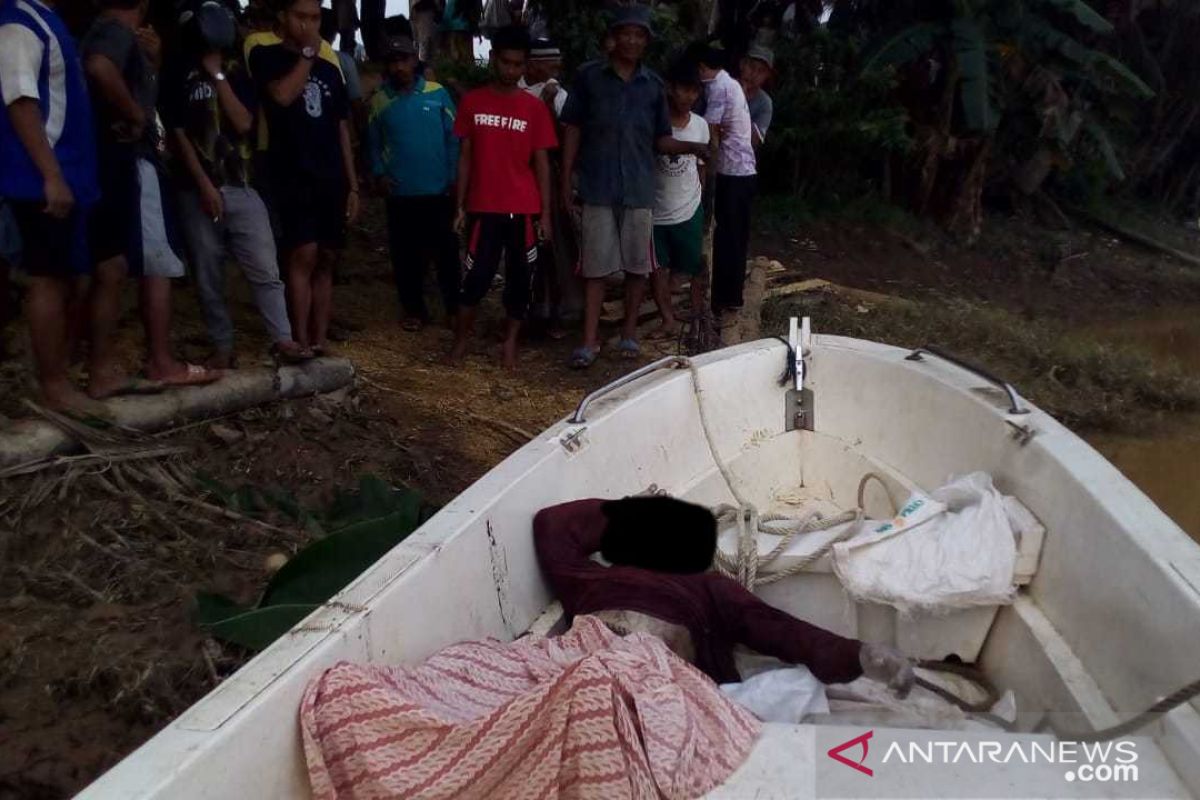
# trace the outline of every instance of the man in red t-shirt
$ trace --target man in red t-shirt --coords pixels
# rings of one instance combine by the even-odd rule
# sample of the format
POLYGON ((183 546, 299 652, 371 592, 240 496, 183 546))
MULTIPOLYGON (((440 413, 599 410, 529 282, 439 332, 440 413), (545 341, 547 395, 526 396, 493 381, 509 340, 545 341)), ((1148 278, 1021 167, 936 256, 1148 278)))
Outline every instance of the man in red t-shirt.
POLYGON ((497 31, 492 39, 491 62, 494 79, 488 86, 469 92, 461 102, 453 131, 462 141, 458 170, 456 228, 466 229, 468 245, 456 333, 450 359, 458 362, 466 353, 478 306, 488 290, 497 271, 502 249, 506 255, 506 280, 503 299, 507 317, 506 337, 503 347, 503 365, 510 370, 516 367, 517 336, 530 304, 537 266, 538 238, 550 237, 550 168, 547 150, 557 146, 554 124, 546 105, 519 88, 530 46, 530 37, 524 27, 510 26, 497 31))

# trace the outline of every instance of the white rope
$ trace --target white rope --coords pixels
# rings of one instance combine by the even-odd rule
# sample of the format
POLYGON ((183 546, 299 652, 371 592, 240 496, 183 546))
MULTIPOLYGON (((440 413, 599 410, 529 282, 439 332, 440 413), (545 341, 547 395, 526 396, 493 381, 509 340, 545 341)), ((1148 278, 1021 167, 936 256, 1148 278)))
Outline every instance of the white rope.
POLYGON ((816 510, 798 518, 775 514, 760 517, 757 510, 738 490, 732 472, 718 452, 702 398, 703 392, 698 367, 688 361, 701 425, 709 451, 736 505, 724 504, 713 510, 719 522, 734 520, 738 531, 736 556, 732 558, 717 550, 714 565, 718 572, 736 580, 748 590, 793 576, 805 570, 829 552, 835 544, 851 536, 857 527, 851 523, 862 519, 866 484, 875 479, 884 487, 895 510, 897 505, 889 487, 877 473, 866 473, 860 481, 857 494, 857 507, 824 520, 816 510), (786 568, 759 577, 759 573, 783 555, 799 535, 831 529, 840 525, 845 528, 819 548, 786 568), (757 537, 759 533, 780 537, 779 543, 762 557, 758 553, 757 537), (796 523, 783 530, 768 525, 773 522, 796 523))

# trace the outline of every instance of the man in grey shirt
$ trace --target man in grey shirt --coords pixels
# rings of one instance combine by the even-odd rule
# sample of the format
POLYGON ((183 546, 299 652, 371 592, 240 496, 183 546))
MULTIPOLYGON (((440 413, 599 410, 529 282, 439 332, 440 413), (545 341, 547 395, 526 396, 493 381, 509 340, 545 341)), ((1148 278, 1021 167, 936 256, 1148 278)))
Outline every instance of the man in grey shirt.
POLYGON ((771 97, 762 87, 773 75, 774 54, 772 50, 762 45, 753 45, 741 62, 739 76, 748 105, 752 124, 752 145, 756 151, 765 139, 773 117, 773 103, 771 97))

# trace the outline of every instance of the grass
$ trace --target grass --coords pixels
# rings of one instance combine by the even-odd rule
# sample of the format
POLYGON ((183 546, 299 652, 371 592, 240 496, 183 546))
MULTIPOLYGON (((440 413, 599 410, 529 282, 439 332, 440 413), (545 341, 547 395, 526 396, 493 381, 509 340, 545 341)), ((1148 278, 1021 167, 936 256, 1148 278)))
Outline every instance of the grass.
POLYGON ((795 231, 804 226, 819 222, 839 222, 853 224, 864 224, 902 230, 914 228, 920 224, 908 211, 873 194, 868 194, 834 202, 818 202, 798 195, 782 193, 778 194, 764 194, 755 200, 755 225, 757 230, 778 233, 795 231))
POLYGON ((1012 383, 1033 402, 1078 432, 1131 430, 1146 411, 1189 411, 1200 409, 1200 381, 1180 369, 1155 366, 1141 353, 1064 333, 1049 323, 1029 321, 1010 313, 960 299, 941 304, 901 302, 867 306, 831 291, 806 294, 770 301, 764 311, 764 331, 782 330, 790 316, 811 316, 816 331, 879 341, 905 347, 936 344, 978 363, 1012 383))

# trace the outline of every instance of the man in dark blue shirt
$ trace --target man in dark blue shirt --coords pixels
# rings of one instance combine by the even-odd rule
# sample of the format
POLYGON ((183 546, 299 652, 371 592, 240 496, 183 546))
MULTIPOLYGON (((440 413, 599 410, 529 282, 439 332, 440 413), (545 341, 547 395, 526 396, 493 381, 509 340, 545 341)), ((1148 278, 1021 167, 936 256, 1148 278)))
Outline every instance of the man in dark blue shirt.
POLYGON ((578 168, 578 202, 582 203, 581 271, 586 283, 583 345, 571 355, 571 367, 587 368, 599 354, 598 329, 606 277, 621 270, 626 274, 625 318, 617 350, 627 358, 641 354, 636 338, 637 313, 649 274, 655 268, 652 246, 656 153, 671 155, 707 155, 707 145, 680 142, 672 138, 663 83, 658 76, 640 62, 652 32, 646 6, 618 7, 608 27, 614 45, 606 60, 587 63, 578 72, 561 117, 564 127, 562 197, 573 198, 572 173, 578 168))

